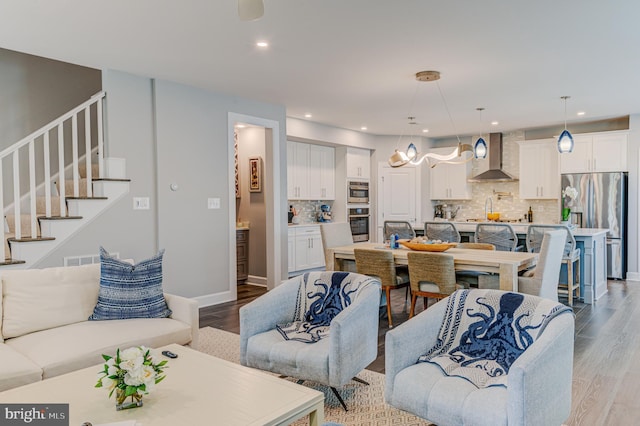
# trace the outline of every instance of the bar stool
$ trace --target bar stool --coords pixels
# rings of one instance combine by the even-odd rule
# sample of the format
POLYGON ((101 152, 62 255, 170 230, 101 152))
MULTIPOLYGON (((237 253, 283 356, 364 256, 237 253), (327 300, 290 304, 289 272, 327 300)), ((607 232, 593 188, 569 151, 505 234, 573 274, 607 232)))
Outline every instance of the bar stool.
POLYGON ((527 248, 529 252, 539 252, 542 244, 542 240, 546 231, 556 229, 564 230, 566 234, 566 240, 563 252, 562 263, 566 265, 567 273, 567 283, 559 283, 558 288, 558 293, 563 294, 567 294, 569 306, 573 306, 574 291, 576 299, 580 297, 580 285, 581 281, 580 270, 580 249, 576 247, 576 241, 570 229, 565 225, 529 225, 527 233, 527 248))

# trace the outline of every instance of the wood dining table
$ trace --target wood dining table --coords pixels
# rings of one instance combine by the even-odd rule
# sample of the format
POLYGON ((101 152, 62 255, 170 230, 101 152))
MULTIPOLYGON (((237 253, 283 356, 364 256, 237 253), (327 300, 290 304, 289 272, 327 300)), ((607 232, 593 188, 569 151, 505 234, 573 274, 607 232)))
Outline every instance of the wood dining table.
MULTIPOLYGON (((500 290, 518 292, 518 273, 536 265, 539 253, 497 251, 472 249, 462 249, 453 247, 443 253, 452 255, 454 259, 454 267, 456 271, 473 271, 499 274, 500 290)), ((402 247, 393 250, 378 243, 357 243, 349 245, 332 248, 334 261, 334 270, 343 270, 342 261, 346 259, 355 260, 354 248, 392 250, 394 257, 394 262, 398 265, 408 265, 407 253, 413 250, 402 247)))

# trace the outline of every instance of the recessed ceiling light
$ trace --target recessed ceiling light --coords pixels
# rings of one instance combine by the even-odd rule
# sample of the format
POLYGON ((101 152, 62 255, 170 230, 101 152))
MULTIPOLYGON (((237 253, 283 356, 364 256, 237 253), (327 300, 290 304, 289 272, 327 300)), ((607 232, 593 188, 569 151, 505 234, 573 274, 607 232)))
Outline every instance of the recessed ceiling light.
POLYGON ((312 116, 312 114, 308 113, 307 113, 303 116, 306 118, 311 118, 312 116))
POLYGON ((499 122, 497 121, 493 121, 492 120, 491 125, 495 126, 499 124, 499 122))
POLYGON ((581 116, 585 115, 585 112, 584 111, 581 111, 577 112, 578 117, 579 116, 581 116))
POLYGON ((426 128, 421 131, 424 133, 428 133, 429 131, 429 129, 426 129, 426 128))
POLYGON ((238 124, 234 127, 239 128, 244 128, 247 127, 243 124, 238 124))
POLYGON ((265 48, 269 46, 268 42, 264 41, 258 41, 256 44, 258 47, 265 48))
POLYGON ((361 130, 366 131, 367 129, 367 127, 366 126, 362 126, 361 129, 361 130))

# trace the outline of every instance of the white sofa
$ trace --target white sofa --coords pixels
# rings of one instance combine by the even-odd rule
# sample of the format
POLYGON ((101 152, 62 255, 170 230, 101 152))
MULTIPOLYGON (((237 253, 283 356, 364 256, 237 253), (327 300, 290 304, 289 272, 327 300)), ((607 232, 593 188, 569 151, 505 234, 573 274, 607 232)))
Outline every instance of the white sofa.
POLYGON ((114 355, 116 349, 142 345, 154 348, 172 343, 196 345, 199 325, 197 301, 165 293, 165 299, 173 314, 168 318, 88 321, 98 299, 100 275, 100 264, 85 266, 2 271, 0 283, 0 391, 8 389, 98 364, 102 361, 102 354, 114 355))

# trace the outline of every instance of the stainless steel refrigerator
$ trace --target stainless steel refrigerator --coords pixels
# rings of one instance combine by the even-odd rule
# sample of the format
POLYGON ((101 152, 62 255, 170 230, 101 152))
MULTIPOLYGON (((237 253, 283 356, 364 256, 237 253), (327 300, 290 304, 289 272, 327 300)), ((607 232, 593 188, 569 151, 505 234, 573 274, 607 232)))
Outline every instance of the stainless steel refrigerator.
POLYGON ((563 174, 561 179, 562 189, 571 186, 577 189, 579 195, 571 208, 572 213, 578 213, 575 217, 582 217, 579 226, 586 228, 608 228, 606 245, 607 249, 607 278, 625 279, 627 270, 627 220, 628 178, 627 173, 621 172, 609 173, 563 174))

